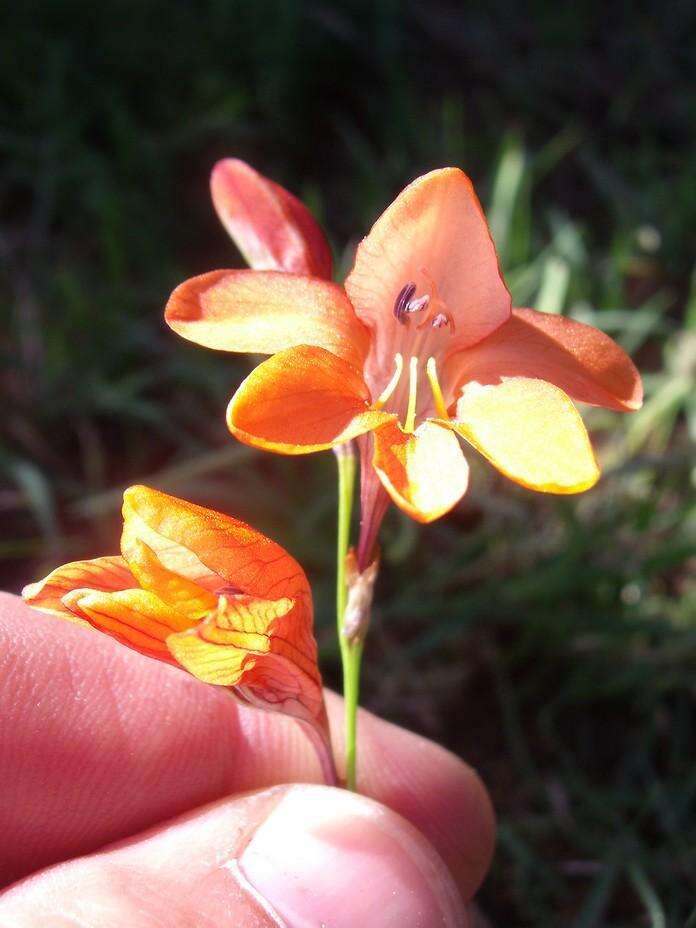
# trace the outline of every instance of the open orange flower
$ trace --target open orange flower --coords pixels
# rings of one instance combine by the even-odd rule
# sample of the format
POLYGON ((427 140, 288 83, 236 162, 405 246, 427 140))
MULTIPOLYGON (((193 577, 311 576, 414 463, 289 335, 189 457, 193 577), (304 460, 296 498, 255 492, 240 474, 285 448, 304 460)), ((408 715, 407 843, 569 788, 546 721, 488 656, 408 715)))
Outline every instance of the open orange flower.
POLYGON ((327 780, 335 780, 316 646, 312 631, 312 597, 303 568, 280 546, 242 522, 143 486, 134 486, 124 493, 121 555, 69 563, 52 571, 46 578, 23 589, 24 600, 36 608, 104 632, 137 651, 182 668, 204 682, 228 687, 239 700, 257 707, 283 712, 305 723, 317 747, 327 780))
POLYGON ((253 254, 246 240, 286 243, 257 266, 274 270, 218 270, 186 281, 173 292, 166 309, 166 322, 181 336, 213 349, 272 354, 246 378, 227 407, 229 430, 244 443, 289 455, 326 449, 362 435, 361 446, 390 498, 412 517, 426 523, 446 513, 466 492, 469 470, 456 436, 462 437, 508 477, 527 488, 550 493, 576 493, 590 488, 600 476, 587 434, 572 399, 623 411, 638 409, 643 399, 639 374, 623 350, 601 331, 570 319, 526 309, 513 309, 482 209, 467 176, 455 167, 436 170, 417 179, 396 198, 358 247, 355 264, 343 287, 327 280, 327 263, 307 258, 324 240, 314 222, 283 207, 285 192, 239 162, 224 162, 214 175, 215 202, 221 215, 238 214, 237 202, 244 201, 243 218, 225 222, 243 252, 253 254), (287 259, 287 242, 302 243, 304 258, 293 263, 287 259), (276 197, 273 213, 267 206, 267 197, 276 197))

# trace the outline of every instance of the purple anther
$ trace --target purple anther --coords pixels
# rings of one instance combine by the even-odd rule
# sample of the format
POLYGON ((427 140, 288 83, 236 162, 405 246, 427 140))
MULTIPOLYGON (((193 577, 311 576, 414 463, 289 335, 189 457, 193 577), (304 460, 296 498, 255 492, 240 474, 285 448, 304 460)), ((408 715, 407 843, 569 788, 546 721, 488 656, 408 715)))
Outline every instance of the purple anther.
POLYGON ((443 313, 439 313, 434 316, 431 323, 432 327, 438 329, 450 325, 450 320, 449 316, 443 313))
POLYGON ((405 324, 407 320, 405 317, 408 311, 409 304, 416 291, 416 284, 413 282, 409 282, 402 288, 397 297, 394 306, 394 316, 400 323, 405 324))
POLYGON ((410 313, 417 313, 427 308, 431 297, 427 294, 424 295, 416 299, 411 299, 406 308, 405 312, 410 313))

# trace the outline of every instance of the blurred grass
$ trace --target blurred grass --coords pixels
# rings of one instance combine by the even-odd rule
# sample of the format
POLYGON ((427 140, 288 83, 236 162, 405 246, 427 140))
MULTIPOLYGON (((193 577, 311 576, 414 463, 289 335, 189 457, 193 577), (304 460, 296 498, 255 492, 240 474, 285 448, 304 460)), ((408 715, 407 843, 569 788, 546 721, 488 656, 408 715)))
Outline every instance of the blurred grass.
POLYGON ((283 541, 307 567, 315 586, 320 644, 329 681, 338 681, 331 627, 334 465, 329 454, 294 460, 260 455, 232 443, 223 428, 223 406, 251 361, 203 351, 175 339, 163 326, 160 311, 169 292, 184 276, 239 262, 209 207, 206 176, 217 157, 238 154, 301 194, 322 218, 345 270, 355 242, 399 187, 425 169, 452 162, 470 172, 485 202, 515 302, 590 322, 613 334, 637 359, 645 374, 646 406, 633 416, 587 411, 605 471, 599 487, 580 499, 540 498, 513 487, 472 459, 472 490, 453 516, 424 529, 392 513, 385 528, 385 562, 366 670, 365 702, 377 711, 439 739, 477 765, 492 791, 501 823, 497 861, 481 896, 488 915, 499 926, 682 926, 696 905, 696 699, 696 515, 694 449, 696 434, 696 150, 692 4, 623 4, 566 8, 536 3, 515 17, 506 4, 359 2, 126 2, 91 5, 73 0, 0 10, 1 379, 5 408, 0 425, 0 563, 5 587, 16 589, 62 560, 116 550, 120 488, 141 480, 235 513, 283 541))

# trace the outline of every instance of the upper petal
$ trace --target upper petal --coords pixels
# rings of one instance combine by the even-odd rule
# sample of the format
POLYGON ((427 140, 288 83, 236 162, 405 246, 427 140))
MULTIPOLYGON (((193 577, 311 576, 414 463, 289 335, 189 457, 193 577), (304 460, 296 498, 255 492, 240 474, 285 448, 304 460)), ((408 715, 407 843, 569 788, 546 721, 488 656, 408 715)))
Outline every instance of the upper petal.
POLYGON ((593 327, 558 315, 539 312, 531 309, 514 309, 511 318, 479 344, 450 358, 443 373, 443 381, 456 380, 460 385, 472 380, 484 384, 496 384, 504 377, 527 377, 545 380, 558 386, 575 400, 622 411, 636 410, 642 403, 642 386, 640 376, 631 359, 608 335, 593 327))
POLYGON ((482 209, 468 177, 458 168, 444 168, 422 176, 407 187, 380 217, 358 248, 354 267, 346 281, 346 289, 360 319, 372 329, 386 352, 399 333, 400 323, 394 318, 393 309, 396 297, 407 282, 417 282, 419 295, 428 289, 428 279, 423 276, 423 268, 435 284, 454 321, 456 333, 448 338, 448 350, 471 345, 481 340, 509 317, 511 304, 509 294, 502 279, 494 246, 482 209))
POLYGON ((316 276, 330 279, 332 275, 332 260, 330 248, 320 227, 308 209, 291 193, 259 173, 239 159, 224 159, 216 164, 211 174, 211 194, 217 214, 231 237, 251 267, 260 270, 276 270, 316 276))
POLYGON ((152 549, 165 567, 215 591, 225 593, 228 589, 264 598, 290 597, 301 601, 311 613, 311 598, 306 577, 301 567, 282 547, 242 521, 144 486, 134 486, 124 492, 123 523, 141 540, 152 549))
POLYGON ((396 422, 389 423, 374 432, 375 449, 373 463, 382 483, 394 502, 410 516, 420 522, 430 522, 444 515, 459 501, 466 491, 468 483, 468 466, 455 435, 435 422, 425 421, 411 434, 404 432, 396 422))
POLYGON ((369 333, 356 316, 343 288, 334 283, 304 276, 274 272, 217 270, 187 280, 174 290, 165 309, 165 321, 179 335, 198 344, 219 350, 270 354, 291 347, 303 344, 321 346, 361 368, 369 343, 369 333))
POLYGON ((65 595, 75 589, 89 588, 94 590, 109 591, 123 590, 135 586, 136 582, 124 559, 119 556, 107 556, 94 559, 71 562, 54 569, 44 579, 23 587, 22 596, 28 604, 43 611, 56 614, 69 619, 79 621, 74 614, 62 600, 65 595))
POLYGON ((321 348, 302 346, 278 353, 258 366, 240 386, 229 404, 227 415, 228 426, 235 437, 248 444, 285 454, 298 454, 328 449, 377 427, 390 419, 392 415, 371 409, 369 392, 359 371, 344 360, 321 348))
POLYGON ((456 419, 448 424, 481 452, 504 474, 522 485, 535 490, 563 494, 580 492, 593 486, 599 477, 599 472, 584 424, 572 402, 560 389, 544 381, 513 376, 496 386, 483 386, 473 383, 466 388, 457 404, 456 419))

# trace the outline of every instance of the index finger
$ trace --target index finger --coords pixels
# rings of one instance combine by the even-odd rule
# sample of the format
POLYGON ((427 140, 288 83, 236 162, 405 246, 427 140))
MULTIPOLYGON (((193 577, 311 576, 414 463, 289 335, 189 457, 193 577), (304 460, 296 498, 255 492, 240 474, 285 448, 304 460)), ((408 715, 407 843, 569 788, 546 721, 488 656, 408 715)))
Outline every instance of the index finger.
MULTIPOLYGON (((299 727, 289 719, 239 707, 225 690, 202 684, 179 671, 121 648, 112 640, 28 608, 18 598, 0 593, 0 699, 2 703, 0 770, 0 828, 4 837, 0 873, 4 884, 56 861, 79 855, 230 793, 290 782, 319 782, 320 774, 313 751, 299 727)), ((451 754, 424 739, 363 713, 361 717, 361 791, 398 811, 424 833, 450 867, 465 898, 475 891, 489 864, 493 842, 493 818, 489 800, 476 774, 451 754)), ((341 701, 329 696, 333 732, 340 732, 341 701)))

